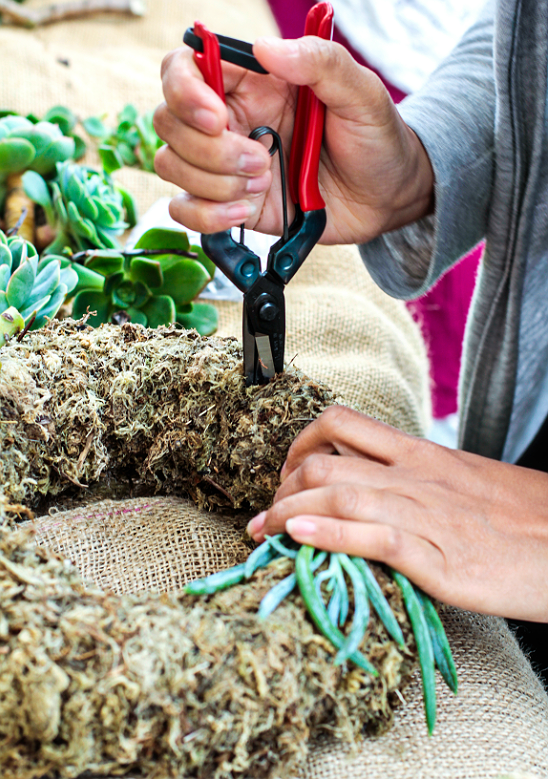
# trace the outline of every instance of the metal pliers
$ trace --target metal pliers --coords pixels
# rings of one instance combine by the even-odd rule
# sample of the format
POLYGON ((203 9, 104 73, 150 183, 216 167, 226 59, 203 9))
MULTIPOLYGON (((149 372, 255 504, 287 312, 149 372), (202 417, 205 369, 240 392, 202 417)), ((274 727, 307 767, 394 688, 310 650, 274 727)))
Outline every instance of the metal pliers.
MULTIPOLYGON (((265 272, 261 270, 260 258, 245 245, 242 225, 239 243, 233 239, 230 230, 202 235, 202 247, 205 253, 244 295, 243 326, 244 372, 247 386, 265 383, 284 370, 285 318, 284 286, 291 280, 323 233, 326 223, 325 203, 320 194, 318 186, 319 159, 324 127, 325 107, 307 86, 299 86, 289 165, 289 194, 295 206, 295 218, 288 226, 284 161, 280 138, 272 128, 258 127, 249 135, 255 140, 266 134, 273 138, 270 154, 279 153, 283 203, 284 235, 270 248, 265 272)), ((221 59, 259 73, 268 73, 253 56, 251 44, 212 33, 197 21, 194 26, 186 31, 183 40, 194 49, 194 58, 207 84, 224 100, 221 59)), ((329 2, 321 2, 312 7, 307 16, 304 33, 331 40, 333 26, 333 9, 329 2)))

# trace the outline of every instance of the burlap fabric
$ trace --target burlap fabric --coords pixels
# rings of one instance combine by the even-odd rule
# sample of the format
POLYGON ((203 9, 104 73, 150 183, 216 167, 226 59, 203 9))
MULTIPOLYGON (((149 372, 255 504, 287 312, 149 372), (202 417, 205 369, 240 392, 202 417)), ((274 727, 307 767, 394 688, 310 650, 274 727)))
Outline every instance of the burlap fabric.
MULTIPOLYGON (((374 284, 364 267, 356 247, 350 246, 317 246, 286 289, 287 319, 286 360, 291 360, 307 374, 323 381, 341 395, 347 403, 389 424, 415 435, 424 434, 429 418, 429 391, 424 343, 404 304, 389 297, 374 284)), ((241 306, 235 303, 225 302, 218 304, 220 311, 219 334, 241 336, 241 306)))
POLYGON ((244 541, 245 517, 228 523, 225 517, 214 515, 198 508, 187 500, 161 497, 152 499, 105 500, 68 511, 50 514, 37 523, 38 541, 75 562, 84 578, 118 594, 145 592, 167 592, 179 590, 188 582, 245 561, 250 551, 250 546, 244 541))
MULTIPOLYGON (((455 697, 443 684, 438 683, 438 720, 433 737, 428 737, 423 715, 421 685, 418 676, 405 693, 405 700, 390 731, 377 739, 367 739, 349 756, 348 746, 328 738, 314 745, 300 779, 470 779, 493 779, 511 774, 541 779, 548 776, 548 698, 503 621, 447 608, 443 617, 459 675, 459 694, 455 697)), ((40 518, 36 521, 37 540, 72 559, 87 580, 121 593, 174 590, 196 576, 240 562, 248 553, 241 533, 246 517, 219 520, 184 501, 171 498, 151 498, 128 501, 103 501, 87 507, 40 518)))

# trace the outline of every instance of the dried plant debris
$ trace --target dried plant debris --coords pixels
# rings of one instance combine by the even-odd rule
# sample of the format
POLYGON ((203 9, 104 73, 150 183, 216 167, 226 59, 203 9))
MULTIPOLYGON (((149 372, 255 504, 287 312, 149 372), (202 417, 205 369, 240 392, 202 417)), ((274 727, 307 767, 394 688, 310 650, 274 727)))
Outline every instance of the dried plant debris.
POLYGON ((164 328, 148 330, 138 325, 105 325, 97 329, 67 319, 26 335, 19 343, 13 338, 0 352, 0 481, 10 502, 35 506, 40 497, 57 495, 73 486, 90 486, 98 482, 129 482, 137 495, 139 489, 187 494, 201 506, 261 509, 269 505, 278 484, 278 475, 289 446, 301 429, 337 400, 327 388, 291 369, 263 387, 244 387, 241 347, 234 338, 201 337, 195 332, 164 328))
POLYGON ((313 629, 298 594, 292 593, 266 621, 255 614, 264 595, 290 572, 290 560, 278 559, 259 571, 246 583, 201 599, 188 595, 148 595, 120 597, 85 587, 68 562, 35 545, 29 530, 0 531, 0 773, 4 779, 67 778, 124 773, 155 779, 186 777, 292 776, 306 756, 309 740, 324 731, 351 741, 366 730, 381 731, 391 722, 392 710, 416 665, 414 642, 399 589, 378 565, 372 567, 404 634, 403 648, 391 639, 374 612, 360 649, 379 671, 376 677, 348 663, 333 664, 336 649, 313 629))

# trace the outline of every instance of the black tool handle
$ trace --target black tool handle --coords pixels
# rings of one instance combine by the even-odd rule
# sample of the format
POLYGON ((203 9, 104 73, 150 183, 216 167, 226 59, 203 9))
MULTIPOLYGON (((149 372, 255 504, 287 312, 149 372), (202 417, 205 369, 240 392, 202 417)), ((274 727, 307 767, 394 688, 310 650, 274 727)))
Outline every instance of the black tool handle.
MULTIPOLYGON (((216 34, 217 39, 219 43, 221 59, 257 73, 264 74, 268 74, 268 71, 263 68, 252 53, 252 44, 247 42, 225 36, 216 34)), ((201 38, 194 33, 193 28, 189 27, 185 32, 182 41, 196 51, 203 52, 203 42, 201 38)))

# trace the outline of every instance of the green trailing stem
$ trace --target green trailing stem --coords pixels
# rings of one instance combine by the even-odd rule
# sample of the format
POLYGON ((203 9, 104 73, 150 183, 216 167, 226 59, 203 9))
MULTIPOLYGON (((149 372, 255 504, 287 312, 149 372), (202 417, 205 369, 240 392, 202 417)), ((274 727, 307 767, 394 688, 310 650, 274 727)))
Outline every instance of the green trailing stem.
POLYGON ((456 694, 458 690, 458 681, 456 669, 451 651, 443 625, 436 609, 430 599, 421 591, 417 589, 416 593, 427 623, 432 641, 435 662, 446 683, 452 691, 456 694))
POLYGON ((424 705, 429 735, 434 731, 436 718, 436 686, 434 653, 432 640, 428 625, 415 588, 404 575, 396 571, 392 571, 392 575, 401 590, 414 634, 421 668, 424 705))
MULTIPOLYGON (((360 558, 339 553, 316 552, 313 547, 295 544, 286 534, 270 537, 253 551, 246 563, 189 584, 184 589, 189 594, 212 594, 218 590, 249 580, 255 571, 275 560, 284 559, 295 566, 295 570, 272 587, 261 600, 258 613, 264 620, 298 587, 306 608, 316 626, 338 651, 334 663, 339 664, 349 660, 375 677, 379 673, 359 650, 368 629, 371 603, 388 634, 402 648, 405 642, 401 628, 380 586, 366 561, 360 558), (345 574, 349 578, 353 593, 353 619, 346 635, 338 629, 343 598, 348 604, 348 593, 345 574), (327 609, 324 601, 323 588, 332 595, 327 609), (329 565, 315 574, 327 560, 329 565), (331 607, 336 600, 336 608, 331 607)), ((392 576, 401 592, 415 639, 421 670, 426 721, 429 733, 434 730, 436 715, 435 665, 452 691, 457 692, 457 675, 451 652, 443 626, 436 610, 429 598, 400 573, 391 570, 392 576)), ((342 624, 346 622, 347 612, 342 624)))

